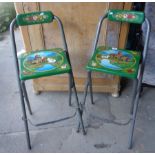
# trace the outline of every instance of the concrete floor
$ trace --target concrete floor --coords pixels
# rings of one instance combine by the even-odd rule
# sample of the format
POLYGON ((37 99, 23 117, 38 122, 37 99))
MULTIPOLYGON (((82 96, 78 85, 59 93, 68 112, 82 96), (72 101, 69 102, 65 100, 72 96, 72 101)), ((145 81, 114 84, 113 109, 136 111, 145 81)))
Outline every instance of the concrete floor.
MULTIPOLYGON (((30 131, 32 147, 32 150, 30 151, 27 148, 23 121, 21 119, 22 114, 21 109, 18 89, 16 79, 14 63, 10 43, 9 33, 7 32, 0 36, 0 70, 1 74, 0 79, 0 152, 150 152, 155 152, 155 106, 154 102, 155 98, 155 89, 145 88, 140 103, 134 136, 134 143, 132 151, 127 149, 129 126, 130 115, 129 115, 131 91, 132 89, 132 85, 131 81, 126 81, 121 96, 118 98, 113 98, 110 94, 98 93, 94 94, 95 105, 91 105, 89 95, 87 99, 86 110, 84 116, 84 120, 87 132, 87 136, 84 136, 80 133, 76 133, 77 117, 74 118, 65 122, 41 127, 37 128, 31 125, 30 126, 30 131)), ((67 92, 44 92, 39 95, 35 95, 33 92, 31 81, 27 81, 28 94, 30 99, 34 115, 29 117, 33 123, 36 122, 49 121, 62 116, 71 115, 74 113, 74 108, 68 107, 68 96, 67 92)), ((18 45, 20 51, 23 47, 19 31, 16 32, 18 45)), ((79 92, 79 99, 82 100, 83 94, 79 92)))

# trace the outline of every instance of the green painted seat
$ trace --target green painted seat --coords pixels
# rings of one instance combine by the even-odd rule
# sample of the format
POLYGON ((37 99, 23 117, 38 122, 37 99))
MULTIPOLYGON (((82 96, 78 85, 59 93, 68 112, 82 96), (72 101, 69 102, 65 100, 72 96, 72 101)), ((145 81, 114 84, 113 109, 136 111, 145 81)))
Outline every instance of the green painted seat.
POLYGON ((18 57, 20 66, 19 65, 20 73, 20 79, 23 80, 38 78, 40 77, 53 75, 65 73, 69 73, 71 70, 71 68, 64 51, 60 48, 55 48, 57 49, 44 50, 29 52, 22 54, 18 57))
POLYGON ((138 73, 139 64, 141 55, 140 56, 140 52, 128 50, 124 50, 120 49, 112 48, 101 46, 97 48, 96 49, 96 50, 91 58, 88 63, 86 67, 87 70, 108 73, 120 76, 131 78, 136 78, 138 73))

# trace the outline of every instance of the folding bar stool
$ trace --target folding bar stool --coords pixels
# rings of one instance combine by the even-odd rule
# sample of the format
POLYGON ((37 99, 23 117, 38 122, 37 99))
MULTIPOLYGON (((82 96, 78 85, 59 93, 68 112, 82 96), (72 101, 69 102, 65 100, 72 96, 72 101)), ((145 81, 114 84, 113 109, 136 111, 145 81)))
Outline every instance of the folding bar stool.
MULTIPOLYGON (((143 12, 134 11, 120 10, 109 10, 105 15, 100 18, 98 25, 95 39, 93 47, 93 52, 92 56, 88 62, 86 68, 88 72, 88 75, 85 87, 83 102, 84 105, 86 101, 87 92, 89 87, 91 103, 94 104, 93 99, 92 79, 91 75, 93 71, 96 72, 101 72, 115 75, 132 79, 134 80, 133 97, 132 96, 131 113, 132 116, 131 121, 131 125, 129 137, 129 141, 128 148, 131 149, 132 147, 132 142, 135 123, 138 106, 138 102, 140 93, 140 90, 142 82, 143 74, 147 52, 148 43, 149 39, 150 27, 149 20, 145 17, 143 12), (106 19, 115 22, 124 22, 136 24, 141 24, 145 22, 146 22, 147 28, 146 36, 145 40, 144 49, 142 53, 137 51, 128 50, 109 47, 103 46, 97 46, 102 25, 103 21, 106 19)), ((80 128, 80 123, 79 126, 80 128)))
MULTIPOLYGON (((23 14, 18 14, 14 20, 12 22, 10 26, 10 31, 13 51, 16 69, 18 85, 19 87, 21 103, 23 114, 23 119, 25 126, 26 136, 27 140, 28 148, 31 149, 30 137, 29 132, 28 121, 25 104, 26 102, 30 114, 32 115, 32 113, 28 97, 26 90, 25 83, 26 80, 38 78, 48 76, 67 73, 69 76, 69 105, 71 105, 71 100, 72 92, 73 90, 75 94, 76 104, 76 111, 74 114, 78 114, 79 118, 79 122, 82 127, 83 134, 85 134, 84 123, 83 125, 81 104, 79 103, 75 84, 71 65, 66 41, 62 21, 50 11, 43 11, 41 12, 35 12, 23 14), (63 44, 63 49, 61 48, 47 49, 37 51, 33 51, 27 52, 18 57, 17 56, 17 52, 15 39, 14 30, 15 25, 21 26, 25 26, 37 24, 41 24, 50 23, 54 21, 54 20, 58 23, 62 38, 63 44)), ((69 117, 62 118, 54 121, 37 124, 34 126, 48 125, 46 124, 54 123, 66 120, 71 118, 71 116, 67 116, 69 117)))

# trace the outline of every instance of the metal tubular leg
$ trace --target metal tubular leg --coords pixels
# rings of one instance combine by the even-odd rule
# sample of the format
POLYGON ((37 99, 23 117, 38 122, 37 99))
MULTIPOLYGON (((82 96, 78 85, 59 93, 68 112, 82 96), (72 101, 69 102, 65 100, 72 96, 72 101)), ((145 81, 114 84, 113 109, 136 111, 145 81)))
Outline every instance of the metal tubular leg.
POLYGON ((85 105, 87 95, 89 83, 88 78, 85 86, 84 94, 84 98, 82 104, 85 105))
POLYGON ((32 149, 31 148, 30 138, 28 125, 27 118, 26 110, 24 100, 22 89, 22 86, 23 82, 21 82, 19 86, 19 89, 21 102, 23 114, 23 119, 25 127, 26 135, 27 142, 28 148, 28 149, 32 149))
POLYGON ((82 110, 80 108, 80 104, 78 98, 75 84, 73 75, 71 72, 70 76, 71 75, 73 83, 73 87, 75 95, 76 101, 78 112, 79 117, 79 121, 82 127, 83 134, 85 135, 86 133, 84 127, 84 125, 82 117, 82 110))
POLYGON ((145 65, 145 62, 147 54, 148 43, 149 39, 150 31, 150 23, 148 19, 146 18, 145 17, 145 21, 147 25, 147 29, 146 34, 144 48, 142 54, 142 63, 140 67, 140 69, 138 81, 137 92, 135 100, 132 118, 131 127, 129 138, 129 144, 128 148, 131 149, 132 147, 132 142, 134 129, 136 118, 138 107, 138 103, 141 90, 141 86, 142 82, 144 69, 145 65))
POLYGON ((73 85, 71 76, 70 75, 69 73, 69 106, 71 106, 72 91, 73 85))
POLYGON ((84 125, 82 117, 82 110, 80 108, 80 104, 78 100, 77 93, 75 86, 75 83, 73 88, 75 93, 76 101, 78 108, 78 112, 80 124, 82 126, 82 130, 84 135, 86 134, 84 127, 84 125))
POLYGON ((128 148, 131 149, 132 147, 132 142, 134 129, 136 118, 138 108, 138 104, 140 92, 140 91, 139 89, 136 95, 134 106, 132 118, 130 130, 129 137, 129 143, 128 148))
MULTIPOLYGON (((85 105, 87 93, 88 91, 89 82, 88 79, 87 80, 84 91, 84 97, 82 103, 82 105, 85 105)), ((80 122, 77 129, 77 132, 81 131, 80 130, 80 122)), ((82 110, 82 115, 83 113, 83 108, 82 110)))
POLYGON ((90 95, 91 103, 94 104, 93 99, 93 94, 92 83, 91 72, 89 70, 88 74, 89 84, 90 91, 90 95))
POLYGON ((80 132, 80 126, 81 126, 79 122, 77 129, 77 133, 80 132))
POLYGON ((32 115, 32 112, 30 104, 27 93, 25 85, 25 82, 23 80, 22 84, 23 92, 27 105, 28 109, 30 114, 32 115))
POLYGON ((135 79, 133 85, 133 92, 132 99, 131 103, 130 114, 133 114, 134 103, 137 92, 138 80, 139 79, 135 79))

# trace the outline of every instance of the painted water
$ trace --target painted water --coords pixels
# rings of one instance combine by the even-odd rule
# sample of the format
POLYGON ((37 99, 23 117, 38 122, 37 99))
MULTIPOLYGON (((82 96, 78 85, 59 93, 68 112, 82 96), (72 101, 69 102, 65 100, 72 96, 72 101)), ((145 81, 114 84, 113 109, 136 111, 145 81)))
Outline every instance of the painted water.
POLYGON ((46 64, 41 67, 36 69, 36 71, 40 71, 38 72, 45 71, 52 70, 56 68, 56 67, 50 64, 46 64))
POLYGON ((110 60, 106 59, 102 59, 104 60, 101 60, 101 65, 107 68, 113 69, 116 70, 120 70, 121 68, 117 66, 110 63, 110 60))

